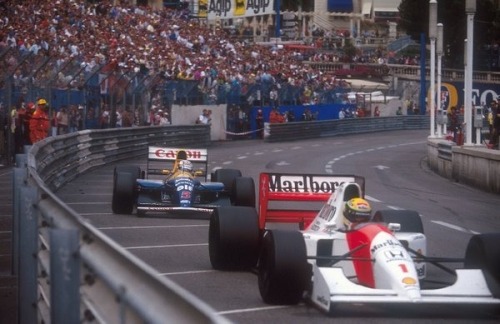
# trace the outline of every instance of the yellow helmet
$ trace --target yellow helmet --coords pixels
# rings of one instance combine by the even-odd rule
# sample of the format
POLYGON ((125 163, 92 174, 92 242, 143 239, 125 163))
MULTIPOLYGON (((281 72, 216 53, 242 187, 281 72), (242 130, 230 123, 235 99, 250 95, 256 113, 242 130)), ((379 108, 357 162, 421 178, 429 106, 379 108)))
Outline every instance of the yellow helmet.
POLYGON ((369 203, 365 199, 361 198, 353 198, 346 202, 344 210, 344 223, 348 226, 354 223, 368 222, 371 218, 371 207, 369 203))
POLYGON ((39 99, 37 102, 38 105, 46 105, 47 103, 47 101, 46 100, 42 98, 43 99, 39 99))

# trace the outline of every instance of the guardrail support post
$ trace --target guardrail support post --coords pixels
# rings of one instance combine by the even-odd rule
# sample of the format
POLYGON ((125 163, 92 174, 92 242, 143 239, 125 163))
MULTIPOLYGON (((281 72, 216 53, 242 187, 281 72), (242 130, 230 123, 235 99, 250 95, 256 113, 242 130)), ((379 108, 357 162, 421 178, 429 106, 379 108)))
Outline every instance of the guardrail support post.
POLYGON ((38 197, 38 190, 33 187, 22 186, 19 190, 19 242, 20 251, 19 256, 19 312, 18 317, 21 323, 37 323, 37 300, 38 296, 37 285, 37 269, 38 235, 37 231, 38 219, 38 212, 35 207, 38 197))
POLYGON ((55 324, 70 323, 80 323, 80 267, 79 244, 79 231, 75 229, 50 229, 50 245, 52 251, 50 257, 51 303, 51 322, 55 324))
MULTIPOLYGON (((11 271, 12 275, 17 276, 19 272, 19 248, 20 242, 19 237, 20 205, 20 189, 23 185, 27 178, 27 169, 24 167, 18 167, 13 169, 13 179, 12 183, 13 203, 12 210, 13 214, 12 223, 12 248, 11 271)), ((16 161, 17 163, 17 156, 16 161)))

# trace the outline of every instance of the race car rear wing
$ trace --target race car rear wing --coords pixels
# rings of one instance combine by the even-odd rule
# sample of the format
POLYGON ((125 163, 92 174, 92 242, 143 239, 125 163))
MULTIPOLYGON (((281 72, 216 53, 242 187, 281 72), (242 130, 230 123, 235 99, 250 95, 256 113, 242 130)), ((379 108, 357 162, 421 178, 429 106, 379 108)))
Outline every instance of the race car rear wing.
POLYGON ((179 160, 188 160, 193 163, 194 170, 198 171, 198 175, 206 178, 208 165, 208 153, 207 149, 200 149, 188 148, 190 149, 166 147, 148 146, 147 171, 147 175, 169 175, 176 167, 176 165, 179 160))
POLYGON ((268 222, 285 223, 298 223, 301 228, 305 228, 313 221, 319 210, 318 203, 308 209, 297 209, 288 207, 284 207, 292 202, 299 202, 304 205, 308 202, 318 202, 323 203, 327 201, 339 185, 346 182, 353 182, 358 183, 364 194, 365 190, 365 181, 364 177, 353 175, 298 174, 280 173, 261 173, 259 181, 259 204, 258 208, 259 216, 259 228, 263 230, 268 222))

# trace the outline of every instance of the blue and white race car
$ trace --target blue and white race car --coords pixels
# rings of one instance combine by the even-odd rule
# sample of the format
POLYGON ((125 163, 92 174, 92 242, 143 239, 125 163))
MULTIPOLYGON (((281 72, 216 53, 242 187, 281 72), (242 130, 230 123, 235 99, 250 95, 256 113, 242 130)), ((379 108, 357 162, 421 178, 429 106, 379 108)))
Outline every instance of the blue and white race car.
POLYGON ((439 258, 427 256, 427 240, 420 215, 416 211, 404 210, 381 210, 371 214, 361 223, 353 223, 347 228, 344 211, 350 201, 364 201, 364 178, 352 175, 334 175, 261 173, 259 184, 259 205, 257 210, 252 207, 223 207, 215 209, 210 221, 209 236, 209 252, 212 268, 223 270, 256 268, 260 293, 264 302, 271 304, 296 304, 305 299, 326 312, 331 312, 335 305, 348 303, 421 305, 426 304, 463 304, 500 306, 500 233, 474 235, 470 240, 464 258, 439 258), (451 279, 433 288, 425 287, 428 267, 434 265, 444 270, 451 279), (290 223, 299 224, 297 230, 282 229, 283 225, 268 227, 269 223, 290 223), (464 266, 453 269, 446 266, 447 262, 460 263, 464 266), (322 205, 319 211, 306 205, 319 201, 322 205))
POLYGON ((131 214, 136 209, 138 215, 143 215, 148 212, 202 213, 206 214, 212 212, 214 208, 221 206, 255 206, 255 186, 252 178, 242 177, 241 171, 234 169, 217 169, 211 175, 211 181, 207 181, 207 164, 208 158, 206 149, 186 149, 150 146, 148 152, 147 167, 143 172, 138 165, 119 165, 115 167, 112 206, 113 212, 119 214, 131 214))

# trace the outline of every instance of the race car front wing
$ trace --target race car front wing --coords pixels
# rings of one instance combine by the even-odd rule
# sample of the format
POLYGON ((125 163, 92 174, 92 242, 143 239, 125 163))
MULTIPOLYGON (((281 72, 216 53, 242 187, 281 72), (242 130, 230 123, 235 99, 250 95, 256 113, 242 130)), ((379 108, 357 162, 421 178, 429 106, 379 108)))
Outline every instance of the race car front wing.
POLYGON ((487 283, 482 270, 476 269, 460 269, 456 270, 457 278, 453 284, 443 288, 433 289, 419 289, 418 293, 412 296, 404 296, 395 290, 389 289, 379 289, 366 287, 355 283, 347 278, 341 268, 324 268, 313 265, 314 273, 313 278, 313 288, 311 296, 311 301, 323 310, 329 312, 333 305, 341 303, 360 303, 371 304, 375 303, 388 304, 465 304, 500 305, 500 298, 495 298, 487 283))

